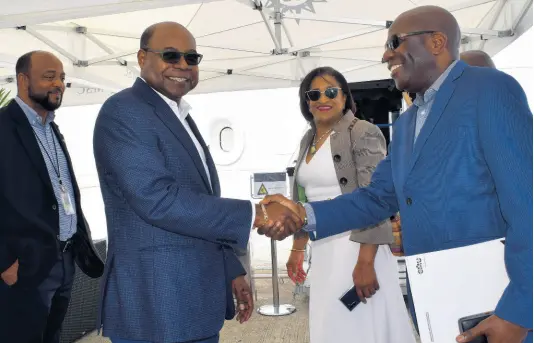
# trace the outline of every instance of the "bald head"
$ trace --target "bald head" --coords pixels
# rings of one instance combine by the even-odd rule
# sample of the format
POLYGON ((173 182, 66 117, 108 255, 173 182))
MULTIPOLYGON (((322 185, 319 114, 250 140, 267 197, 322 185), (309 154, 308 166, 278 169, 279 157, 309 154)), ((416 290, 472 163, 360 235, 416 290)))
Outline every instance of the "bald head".
POLYGON ((32 65, 32 59, 37 59, 39 60, 46 59, 61 63, 58 58, 51 53, 46 51, 39 50, 35 50, 26 53, 19 57, 16 63, 16 74, 25 73, 25 74, 29 73, 32 65))
POLYGON ((460 54, 460 59, 466 63, 471 66, 486 67, 492 68, 496 68, 496 67, 490 56, 486 52, 479 50, 472 50, 470 51, 466 51, 460 54))
POLYGON ((397 25, 403 27, 405 33, 417 31, 433 31, 442 32, 447 38, 447 48, 453 59, 457 59, 459 55, 459 49, 461 38, 461 34, 459 24, 453 15, 448 11, 443 8, 436 6, 420 6, 405 12, 398 16, 393 23, 392 28, 397 25))
POLYGON ((453 62, 459 58, 459 48, 461 36, 459 26, 453 15, 445 9, 435 6, 420 6, 400 14, 388 29, 388 39, 386 43, 386 49, 383 55, 383 61, 388 64, 389 69, 398 89, 412 93, 424 93, 453 62))
POLYGON ((192 35, 187 29, 187 28, 180 24, 176 22, 172 22, 166 21, 168 22, 164 22, 156 23, 152 25, 145 29, 141 36, 140 43, 140 47, 141 49, 145 48, 149 46, 151 40, 155 33, 162 34, 170 34, 178 32, 178 33, 186 35, 190 37, 194 42, 194 38, 192 35))

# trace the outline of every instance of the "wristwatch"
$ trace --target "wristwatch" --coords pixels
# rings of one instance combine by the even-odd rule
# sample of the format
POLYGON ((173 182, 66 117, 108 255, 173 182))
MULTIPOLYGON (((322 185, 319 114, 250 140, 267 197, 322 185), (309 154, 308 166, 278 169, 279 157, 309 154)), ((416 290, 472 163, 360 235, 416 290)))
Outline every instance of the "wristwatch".
POLYGON ((306 226, 308 225, 308 221, 307 214, 305 210, 304 204, 300 201, 298 201, 297 204, 301 206, 304 210, 305 216, 304 214, 303 222, 304 220, 304 225, 302 226, 306 226))

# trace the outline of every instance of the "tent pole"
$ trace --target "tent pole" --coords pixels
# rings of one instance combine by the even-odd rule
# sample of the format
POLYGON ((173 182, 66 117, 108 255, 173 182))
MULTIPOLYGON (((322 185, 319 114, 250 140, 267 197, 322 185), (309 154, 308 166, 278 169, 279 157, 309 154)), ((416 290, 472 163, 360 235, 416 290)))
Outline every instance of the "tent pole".
POLYGON ((274 24, 275 36, 279 44, 277 48, 277 52, 278 54, 282 53, 283 44, 282 37, 282 16, 281 11, 280 0, 272 0, 272 2, 274 6, 274 24))

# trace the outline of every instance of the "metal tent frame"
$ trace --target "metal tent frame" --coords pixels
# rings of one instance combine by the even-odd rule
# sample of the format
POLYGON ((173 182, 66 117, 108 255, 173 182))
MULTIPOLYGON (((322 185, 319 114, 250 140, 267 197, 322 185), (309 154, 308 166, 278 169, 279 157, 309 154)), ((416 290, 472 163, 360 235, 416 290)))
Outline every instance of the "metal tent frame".
MULTIPOLYGON (((341 48, 328 48, 359 38, 384 36, 392 21, 342 17, 332 17, 318 13, 303 14, 304 7, 327 2, 327 0, 228 0, 221 2, 235 7, 237 2, 254 12, 246 24, 226 25, 223 29, 210 31, 196 36, 199 51, 205 49, 214 52, 211 56, 206 55, 201 68, 201 82, 196 93, 267 88, 296 87, 304 75, 312 68, 330 61, 340 61, 344 68, 336 68, 351 80, 351 76, 376 67, 382 68, 379 54, 372 58, 357 56, 357 50, 380 51, 383 41, 377 41, 371 46, 353 46, 349 43, 341 48), (210 37, 231 37, 232 32, 238 33, 263 24, 270 39, 269 50, 255 50, 239 47, 239 38, 233 40, 234 44, 227 42, 216 44, 209 42, 210 37), (300 23, 343 25, 347 28, 346 32, 303 43, 295 39, 289 24, 293 21, 300 23), (292 7, 283 3, 290 1, 299 3, 292 7), (273 72, 278 66, 285 72, 273 72), (250 85, 244 84, 252 80, 250 85)), ((129 86, 139 72, 135 56, 138 50, 134 43, 138 43, 140 33, 108 29, 84 24, 84 13, 91 16, 152 9, 163 9, 178 4, 196 7, 188 18, 188 26, 192 25, 202 8, 222 1, 172 1, 168 0, 150 1, 141 1, 89 7, 64 10, 57 15, 40 16, 32 12, 16 15, 0 20, 0 28, 15 24, 12 30, 30 37, 27 44, 38 43, 40 47, 59 54, 68 66, 68 87, 77 88, 82 92, 92 91, 106 97, 112 93, 129 86), (132 48, 118 49, 116 44, 110 44, 109 39, 127 41, 132 48), (66 34, 69 38, 69 44, 62 44, 53 37, 66 34), (66 22, 46 22, 46 21, 70 19, 66 22), (108 78, 106 70, 114 70, 108 78)), ((469 0, 448 8, 453 14, 491 4, 490 9, 479 19, 482 27, 462 27, 462 50, 483 49, 490 53, 496 53, 532 25, 532 0, 469 0), (496 26, 498 20, 502 23, 496 26)), ((0 85, 15 83, 14 69, 11 74, 0 75, 0 85)), ((6 59, 13 64, 15 56, 9 55, 9 51, 0 51, 4 68, 9 68, 6 59)), ((230 12, 221 14, 231 20, 230 12)), ((250 41, 262 37, 244 37, 250 41)))

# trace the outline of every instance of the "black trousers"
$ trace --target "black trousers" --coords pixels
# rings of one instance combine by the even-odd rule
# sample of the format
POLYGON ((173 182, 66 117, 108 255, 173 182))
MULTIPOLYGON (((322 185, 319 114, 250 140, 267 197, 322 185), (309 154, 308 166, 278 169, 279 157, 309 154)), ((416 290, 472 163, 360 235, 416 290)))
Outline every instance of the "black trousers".
POLYGON ((58 252, 58 259, 48 276, 38 287, 26 287, 17 285, 7 286, 0 278, 0 342, 5 343, 59 343, 61 327, 66 314, 70 299, 75 270, 73 255, 71 251, 58 252))

